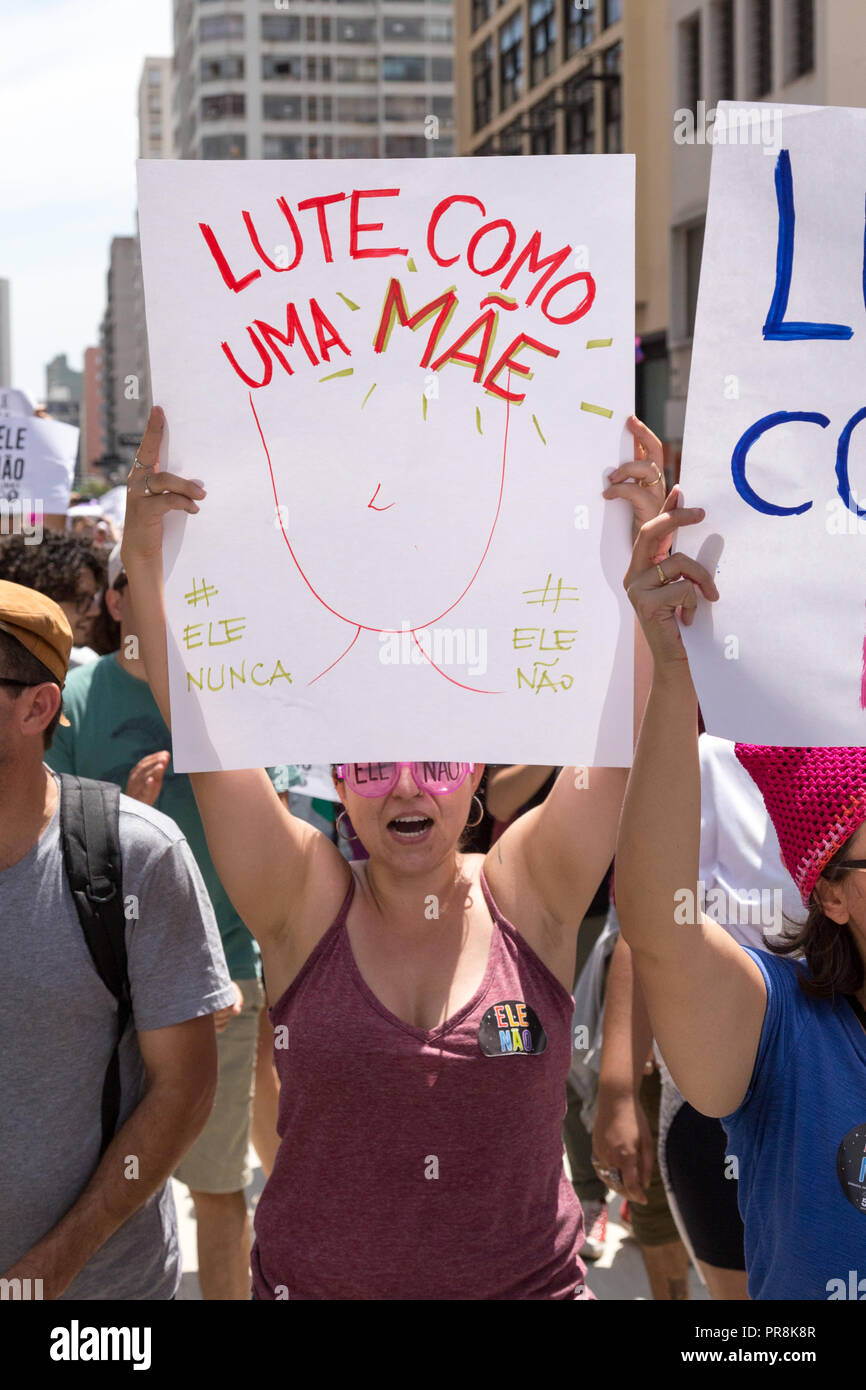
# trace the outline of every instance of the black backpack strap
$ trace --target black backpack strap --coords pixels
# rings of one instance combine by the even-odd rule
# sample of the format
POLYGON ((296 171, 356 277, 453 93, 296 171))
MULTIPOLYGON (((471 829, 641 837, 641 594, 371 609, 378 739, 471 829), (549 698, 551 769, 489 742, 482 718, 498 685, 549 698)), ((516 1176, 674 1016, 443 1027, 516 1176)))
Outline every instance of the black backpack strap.
POLYGON ((61 773, 60 830, 65 869, 88 949, 98 974, 118 1003, 116 1042, 105 1075, 101 1105, 102 1139, 100 1156, 104 1153, 116 1131, 120 1107, 120 1075, 119 1044, 132 1014, 127 968, 121 853, 119 835, 119 786, 61 773))

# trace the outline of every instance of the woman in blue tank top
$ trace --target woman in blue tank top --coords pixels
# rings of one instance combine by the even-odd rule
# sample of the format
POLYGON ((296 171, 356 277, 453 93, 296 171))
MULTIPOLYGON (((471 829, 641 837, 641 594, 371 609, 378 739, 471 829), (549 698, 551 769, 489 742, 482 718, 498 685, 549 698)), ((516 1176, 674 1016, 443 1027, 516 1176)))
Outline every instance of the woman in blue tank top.
POLYGON ((866 1299, 866 873, 866 748, 737 748, 737 755, 761 790, 787 865, 810 912, 804 926, 766 951, 744 949, 699 910, 698 893, 700 798, 697 701, 677 618, 690 625, 701 593, 710 602, 719 597, 712 577, 697 561, 678 553, 653 563, 662 516, 643 525, 625 583, 653 653, 654 679, 624 806, 617 847, 617 905, 624 936, 633 952, 658 1043, 681 1093, 702 1114, 722 1118, 728 1135, 728 1156, 735 1161, 752 1299, 866 1299))

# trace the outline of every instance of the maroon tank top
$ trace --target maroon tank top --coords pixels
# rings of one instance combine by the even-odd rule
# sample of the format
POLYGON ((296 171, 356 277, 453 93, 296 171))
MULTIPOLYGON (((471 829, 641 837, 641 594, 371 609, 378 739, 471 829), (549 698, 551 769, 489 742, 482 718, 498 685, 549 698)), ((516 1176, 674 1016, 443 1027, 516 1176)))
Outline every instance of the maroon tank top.
POLYGON ((494 923, 486 973, 473 999, 430 1032, 400 1021, 369 990, 355 962, 345 925, 355 889, 354 875, 337 918, 269 1014, 277 1032, 274 1058, 281 1082, 278 1129, 282 1142, 257 1208, 252 1263, 254 1297, 261 1299, 590 1299, 578 1253, 584 1235, 581 1208, 563 1169, 562 1127, 571 1054, 572 997, 496 907, 482 871, 481 886, 494 923))

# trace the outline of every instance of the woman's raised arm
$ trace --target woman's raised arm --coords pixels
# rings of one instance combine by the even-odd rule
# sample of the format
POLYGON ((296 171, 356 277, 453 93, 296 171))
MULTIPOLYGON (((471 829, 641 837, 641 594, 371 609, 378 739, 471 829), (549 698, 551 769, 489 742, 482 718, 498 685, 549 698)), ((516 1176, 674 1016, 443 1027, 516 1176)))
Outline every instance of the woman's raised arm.
POLYGON ((754 1067, 766 1004, 766 988, 759 967, 727 933, 697 910, 701 802, 697 700, 678 621, 690 626, 697 604, 697 589, 711 602, 719 596, 712 578, 698 562, 677 552, 656 563, 659 540, 675 528, 702 520, 701 508, 664 512, 640 529, 625 583, 653 656, 653 681, 624 803, 616 851, 616 898, 622 933, 633 954, 658 1044, 676 1083, 687 1100, 704 1115, 723 1116, 737 1108, 745 1096, 754 1067))

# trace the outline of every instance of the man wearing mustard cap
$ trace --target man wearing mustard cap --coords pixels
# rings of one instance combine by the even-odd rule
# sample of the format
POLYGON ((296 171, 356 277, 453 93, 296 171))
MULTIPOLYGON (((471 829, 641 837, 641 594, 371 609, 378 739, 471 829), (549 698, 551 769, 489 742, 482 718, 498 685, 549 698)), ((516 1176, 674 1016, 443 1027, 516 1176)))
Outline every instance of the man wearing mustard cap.
POLYGON ((42 759, 58 721, 73 633, 61 608, 49 598, 18 584, 0 580, 0 984, 0 1169, 3 1175, 3 1219, 0 1223, 0 1280, 43 1299, 172 1299, 181 1281, 176 1219, 169 1177, 208 1119, 218 1076, 213 1014, 234 1002, 234 996, 208 895, 185 839, 172 819, 121 794, 119 824, 126 949, 133 1015, 120 1044, 120 1109, 114 1137, 102 1153, 101 1090, 116 1041, 117 1003, 93 966, 65 871, 60 822, 62 784, 42 759))

